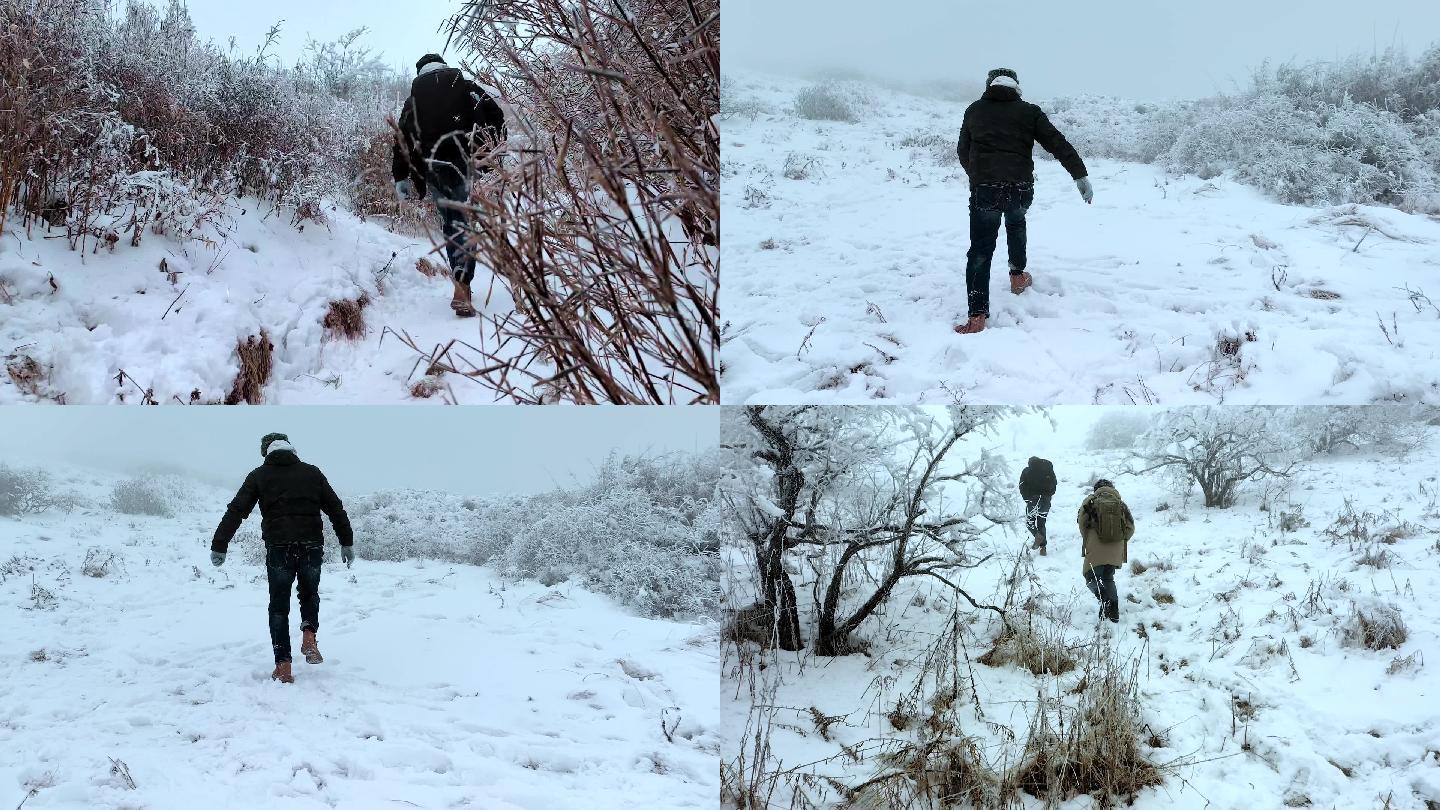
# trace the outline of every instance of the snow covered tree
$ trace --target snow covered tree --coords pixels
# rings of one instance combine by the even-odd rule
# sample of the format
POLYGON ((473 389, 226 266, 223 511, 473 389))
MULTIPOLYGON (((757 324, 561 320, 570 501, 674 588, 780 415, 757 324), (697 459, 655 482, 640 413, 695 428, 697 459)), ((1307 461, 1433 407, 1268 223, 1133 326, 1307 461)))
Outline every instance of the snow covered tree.
POLYGON ((725 443, 736 455, 732 482, 737 522, 754 555, 758 603, 746 611, 770 617, 773 641, 784 650, 804 648, 791 568, 804 561, 818 576, 815 651, 822 655, 844 655, 856 650, 851 635, 889 599, 896 585, 906 577, 933 576, 969 599, 945 572, 983 563, 966 552, 966 542, 1017 516, 1002 462, 982 450, 955 469, 950 457, 966 440, 985 435, 1008 410, 959 406, 943 411, 915 408, 750 406, 732 417, 725 443), (856 582, 866 583, 859 594, 852 593, 856 582))
POLYGON ((1397 403, 1379 403, 1365 406, 1306 406, 1290 409, 1285 430, 1311 455, 1333 454, 1346 448, 1357 450, 1368 447, 1404 453, 1418 449, 1429 441, 1431 431, 1427 421, 1436 415, 1437 409, 1426 406, 1414 406, 1397 403))
POLYGON ((1133 408, 1114 408, 1104 412, 1092 425, 1086 438, 1086 448, 1092 450, 1126 449, 1133 446, 1137 438, 1146 432, 1150 427, 1152 415, 1133 408))
POLYGON ((1228 508, 1235 503, 1239 487, 1243 482, 1292 476, 1300 463, 1294 445, 1285 440, 1279 413, 1273 409, 1257 407, 1212 407, 1179 409, 1163 413, 1153 428, 1140 438, 1132 455, 1130 473, 1139 475, 1160 470, 1175 470, 1189 484, 1200 485, 1206 508, 1228 508))

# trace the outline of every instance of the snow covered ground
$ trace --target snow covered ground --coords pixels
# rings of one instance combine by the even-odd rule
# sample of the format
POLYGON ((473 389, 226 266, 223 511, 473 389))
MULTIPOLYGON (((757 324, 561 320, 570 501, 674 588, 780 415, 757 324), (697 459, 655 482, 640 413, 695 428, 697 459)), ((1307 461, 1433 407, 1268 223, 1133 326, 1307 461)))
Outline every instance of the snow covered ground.
MULTIPOLYGON (((474 285, 480 318, 458 319, 448 306, 454 288, 446 274, 428 278, 415 268, 422 255, 443 269, 446 262, 429 241, 398 235, 336 207, 326 210, 327 223, 306 222, 302 231, 289 223, 289 212, 274 213, 253 199, 230 200, 210 245, 147 233, 138 249, 126 241, 95 254, 70 251, 64 238, 36 229, 31 238, 11 227, 0 241, 0 360, 30 356, 45 372, 38 393, 23 391, 8 374, 0 376, 0 404, 60 399, 71 405, 142 401, 147 388, 158 402, 189 402, 196 390, 200 401, 220 401, 229 394, 239 366, 235 344, 265 329, 274 345, 273 373, 263 392, 265 404, 387 404, 444 400, 444 396, 415 397, 411 390, 429 365, 387 328, 407 334, 419 350, 429 353, 453 340, 493 348, 493 325, 481 336, 489 316, 505 317, 513 310, 507 290, 497 282, 487 305, 483 305, 493 277, 480 266, 474 285), (364 338, 353 340, 328 335, 322 324, 331 301, 367 299, 364 338)), ((494 401, 494 395, 470 380, 442 378, 461 403, 478 404, 494 401)))
MULTIPOLYGON (((978 662, 1000 630, 993 613, 975 610, 928 577, 903 580, 880 617, 870 619, 856 634, 872 644, 868 654, 826 659, 806 652, 765 654, 768 670, 741 664, 730 644, 722 661, 724 760, 731 761, 756 738, 744 730, 769 727, 773 769, 792 771, 770 806, 789 807, 792 785, 819 806, 835 806, 843 792, 820 776, 852 788, 895 767, 881 755, 927 738, 923 724, 947 715, 959 725, 952 738, 975 737, 983 759, 999 772, 1017 762, 1040 696, 1072 708, 1085 687, 1085 658, 1109 652, 1138 678, 1143 754, 1166 773, 1163 785, 1143 791, 1133 805, 1137 809, 1303 807, 1431 810, 1440 805, 1440 684, 1434 673, 1440 649, 1440 516, 1436 445, 1410 458, 1346 456, 1313 462, 1278 510, 1258 512, 1257 487, 1231 510, 1209 510, 1178 498, 1159 476, 1118 476, 1120 456, 1083 450, 1083 432, 1057 433, 1032 416, 1016 422, 1011 433, 989 443, 1017 475, 1031 453, 1053 459, 1060 481, 1051 514, 1049 556, 1021 558, 1016 604, 1034 596, 1025 620, 1060 637, 1079 668, 1059 675, 1036 674, 1012 664, 992 667, 978 662), (1113 476, 1139 524, 1129 558, 1147 569, 1117 573, 1122 617, 1112 636, 1097 630, 1096 602, 1083 585, 1075 510, 1094 475, 1113 476), (1354 604, 1367 608, 1381 602, 1398 608, 1408 628, 1408 640, 1397 649, 1370 651, 1343 642, 1354 604), (958 609, 962 646, 943 658, 960 685, 953 706, 943 707, 932 653, 958 609), (1337 542, 1324 534, 1349 507, 1373 533, 1370 544, 1337 542), (1389 554, 1389 568, 1363 566, 1357 559, 1365 548, 1389 554), (890 718, 897 710, 911 723, 901 732, 890 718), (1281 530, 1282 513, 1297 515, 1291 531, 1281 530), (762 699, 752 709, 752 675, 762 699)), ((981 602, 999 603, 1027 536, 1018 528, 992 543, 998 559, 955 580, 981 602)), ((732 605, 752 599, 744 554, 732 556, 732 605)), ((797 565, 803 622, 810 613, 813 574, 797 565)), ((1070 810, 1099 806, 1083 795, 1060 805, 1070 810)), ((1032 796, 1022 796, 1026 809, 1047 806, 1032 796)))
MULTIPOLYGON (((271 682, 265 587, 255 524, 247 522, 222 569, 210 567, 207 541, 230 493, 193 486, 175 518, 117 515, 104 507, 114 475, 72 469, 56 473, 56 487, 79 492, 81 509, 0 520, 0 762, 0 802, 36 808, 143 808, 240 807, 424 808, 714 807, 717 792, 718 710, 715 690, 716 636, 711 627, 636 618, 602 597, 568 587, 504 582, 484 568, 419 561, 390 563, 357 560, 352 570, 328 562, 323 575, 320 640, 326 663, 308 667, 298 656, 293 686, 271 682)), ((298 608, 292 607, 294 641, 298 649, 298 608)))
POLYGON ((1037 193, 1029 220, 1029 264, 1036 286, 1017 298, 1007 291, 1003 231, 992 276, 992 318, 982 335, 958 336, 951 328, 964 317, 968 185, 953 152, 965 105, 866 87, 859 123, 799 120, 792 110, 802 80, 747 73, 729 73, 725 106, 743 110, 723 121, 723 249, 728 263, 722 379, 726 403, 864 402, 869 401, 1103 404, 1208 402, 1357 403, 1393 398, 1440 401, 1440 220, 1369 206, 1314 208, 1278 204, 1226 178, 1167 177, 1158 167, 1086 158, 1095 187, 1094 205, 1084 205, 1065 171, 1037 146, 1037 193))

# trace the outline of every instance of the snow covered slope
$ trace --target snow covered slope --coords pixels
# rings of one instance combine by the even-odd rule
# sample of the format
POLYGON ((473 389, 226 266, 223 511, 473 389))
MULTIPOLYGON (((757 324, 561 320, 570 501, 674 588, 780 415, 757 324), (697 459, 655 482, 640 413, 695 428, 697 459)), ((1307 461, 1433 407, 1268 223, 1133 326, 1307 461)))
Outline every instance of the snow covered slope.
POLYGON ((1067 173, 1038 147, 1036 200, 1029 216, 1029 265, 1036 287, 1017 298, 1007 290, 1003 231, 992 276, 990 329, 977 336, 957 336, 951 328, 965 316, 968 184, 953 152, 965 105, 869 88, 859 123, 801 120, 792 111, 803 81, 744 73, 728 76, 727 107, 742 110, 722 123, 724 250, 727 261, 723 384, 727 403, 865 402, 1136 403, 1165 402, 1358 403, 1390 398, 1440 400, 1440 221, 1384 208, 1351 205, 1321 209, 1278 204, 1226 178, 1168 177, 1157 167, 1086 158, 1096 190, 1094 205, 1084 205, 1067 173))
MULTIPOLYGON (((0 404, 60 398, 69 405, 141 401, 147 388, 160 403, 188 402, 196 390, 200 401, 219 401, 228 395, 239 368, 235 344, 265 329, 274 345, 272 380, 263 390, 265 404, 385 404, 415 402, 411 386, 425 375, 427 364, 385 327, 407 334, 426 354, 452 340, 493 347, 493 334, 482 344, 484 316, 505 316, 512 311, 507 291, 497 283, 488 305, 480 307, 493 278, 482 266, 474 283, 481 318, 456 319, 448 305, 454 287, 444 274, 430 278, 416 271, 416 260, 424 255, 443 269, 446 263, 429 241, 397 235, 335 207, 325 211, 326 223, 306 222, 302 231, 254 200, 230 200, 210 245, 148 233, 138 249, 125 242, 95 254, 70 251, 63 237, 50 238, 38 228, 29 240, 12 228, 0 242, 0 358, 30 356, 45 372, 37 392, 21 390, 10 375, 0 375, 0 404), (356 300, 366 297, 364 338, 353 341, 328 334, 322 324, 332 301, 356 300)), ((443 380, 463 403, 486 403, 494 397, 469 380, 443 380)))
MULTIPOLYGON (((1058 436, 1033 423, 997 448, 1017 475, 1031 453, 1053 459, 1060 482, 1051 514, 1049 556, 1016 558, 1029 539, 1021 528, 993 545, 998 558, 955 579, 981 602, 1000 604, 1015 573, 1017 613, 1077 665, 1063 674, 1037 674, 1013 664, 989 666, 979 662, 999 633, 999 622, 927 577, 903 580, 879 618, 871 618, 856 634, 870 644, 869 654, 827 659, 805 652, 766 654, 767 671, 738 661, 731 646, 724 660, 724 760, 753 759, 755 730, 769 727, 770 768, 788 772, 773 806, 788 807, 792 785, 820 806, 835 806, 844 793, 819 775, 851 788, 901 767, 889 755, 932 738, 926 724, 953 720, 957 726, 937 746, 973 737, 984 762, 999 773, 1018 763, 1041 697, 1051 706, 1050 723, 1071 724, 1080 695, 1095 688, 1095 671, 1085 672, 1088 657, 1113 655, 1138 682, 1141 752, 1164 771, 1164 783, 1140 793, 1136 810, 1299 807, 1428 810, 1440 804, 1440 605, 1439 451, 1433 448, 1404 461, 1360 455, 1315 462, 1275 511, 1260 512, 1254 489, 1233 510, 1210 510, 1178 498, 1159 477, 1120 476, 1117 456, 1084 451, 1077 437, 1058 436), (1074 513, 1092 475, 1112 476, 1138 520, 1130 566, 1117 573, 1121 621, 1112 634, 1096 622, 1096 601, 1084 587, 1074 513), (1400 611, 1409 636, 1397 649, 1369 650, 1344 640, 1355 609, 1385 604, 1400 611), (1370 542, 1335 541, 1326 530, 1349 532, 1356 525, 1369 528, 1370 542), (940 644, 958 610, 961 646, 940 644), (1380 550, 1388 556, 1388 568, 1363 565, 1361 554, 1380 550), (750 676, 765 684, 752 712, 750 676), (1341 515, 1356 516, 1359 522, 1336 526, 1341 515)), ((795 581, 804 619, 809 616, 813 576, 802 565, 795 581)), ((745 558, 736 551, 737 606, 750 598, 745 558)), ((1069 810, 1099 806, 1081 796, 1059 805, 1069 810)), ((1025 809, 1048 806, 1032 796, 1021 795, 1025 809)))
MULTIPOLYGON (((385 563, 357 560, 352 570, 327 562, 322 582, 320 643, 326 663, 310 667, 297 657, 295 685, 271 682, 265 583, 253 525, 247 523, 223 568, 209 566, 207 539, 229 493, 198 490, 175 518, 118 516, 94 504, 106 497, 111 481, 87 472, 59 479, 91 502, 78 512, 0 519, 0 801, 28 808, 388 808, 714 807, 718 735, 714 629, 632 617, 604 598, 575 589, 503 582, 485 569, 425 562, 385 563), (91 547, 91 574, 81 571, 91 547)), ((298 646, 298 608, 292 607, 294 642, 298 646)))

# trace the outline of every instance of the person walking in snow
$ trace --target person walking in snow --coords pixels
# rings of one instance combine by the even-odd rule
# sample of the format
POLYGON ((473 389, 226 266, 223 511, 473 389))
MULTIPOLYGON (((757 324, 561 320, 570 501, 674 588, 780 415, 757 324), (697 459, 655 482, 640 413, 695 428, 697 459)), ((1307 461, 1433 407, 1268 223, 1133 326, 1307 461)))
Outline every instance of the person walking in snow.
POLYGON ((1133 516, 1112 482, 1106 479, 1100 479, 1095 482, 1093 492, 1084 499, 1077 515, 1077 522, 1082 538, 1083 570, 1087 586, 1100 603, 1099 617, 1118 624, 1118 594, 1114 579, 1115 571, 1128 560, 1128 543, 1136 530, 1133 516))
POLYGON ((1039 550, 1039 556, 1045 556, 1047 545, 1046 522, 1051 506, 1051 500, 1056 490, 1057 482, 1052 463, 1048 460, 1031 456, 1020 477, 1019 484, 1020 494, 1026 505, 1026 525, 1032 536, 1032 547, 1039 550))
POLYGON ((969 319, 955 328, 961 335, 982 332, 989 316, 989 284, 991 264, 1002 218, 1006 229, 1011 292, 1018 295, 1034 283, 1031 274, 1026 271, 1026 213, 1034 198, 1034 177, 1033 146, 1037 142, 1058 160, 1075 180, 1080 193, 1088 205, 1094 197, 1086 167, 1076 151, 1038 106, 1022 100, 1017 72, 1007 68, 996 68, 988 72, 986 86, 981 98, 970 105, 965 112, 957 148, 958 158, 970 181, 970 246, 967 256, 966 279, 969 319))
POLYGON ((260 450, 265 462, 248 475, 221 520, 211 543, 211 562, 218 567, 224 563, 228 547, 237 530, 258 503, 261 511, 269 594, 269 627, 275 662, 272 679, 293 684, 289 623, 291 585, 298 580, 302 636, 301 652, 310 665, 324 662, 315 637, 318 629, 319 591, 324 536, 321 512, 328 516, 340 543, 342 559, 348 567, 354 560, 352 527, 341 501, 319 468, 300 461, 286 434, 268 433, 261 440, 260 450))
POLYGON ((454 290, 451 306, 458 317, 475 316, 471 288, 476 260, 463 241, 468 219, 470 169, 484 173, 492 168, 483 162, 472 165, 472 155, 488 155, 492 149, 506 140, 505 116, 499 105, 481 87, 463 76, 460 70, 448 66, 440 55, 431 53, 420 58, 409 96, 404 102, 392 151, 392 175, 398 197, 424 198, 427 189, 440 214, 446 254, 453 276, 454 290))

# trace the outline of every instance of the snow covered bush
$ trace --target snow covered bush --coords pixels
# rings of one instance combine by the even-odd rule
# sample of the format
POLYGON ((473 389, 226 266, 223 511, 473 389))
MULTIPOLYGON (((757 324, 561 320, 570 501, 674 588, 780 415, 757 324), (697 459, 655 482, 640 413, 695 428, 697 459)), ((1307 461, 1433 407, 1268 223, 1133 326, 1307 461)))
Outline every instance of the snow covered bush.
POLYGON ((134 477, 117 482, 112 486, 110 507, 120 514, 171 517, 174 513, 171 496, 159 479, 148 477, 134 477))
POLYGON ((1165 412, 1139 440, 1131 455, 1131 474, 1141 474, 1164 470, 1175 474, 1185 493, 1195 484, 1201 488, 1206 508, 1229 508, 1235 504, 1240 486, 1246 482, 1290 477, 1297 469, 1299 462, 1290 444, 1286 441, 1275 410, 1259 407, 1219 407, 1189 408, 1165 412))
POLYGON ((1371 650, 1399 649, 1408 638, 1408 630, 1399 610, 1390 605, 1377 602, 1366 606, 1358 604, 1352 605, 1352 613, 1342 629, 1344 641, 1348 645, 1371 650))
POLYGON ((719 508, 712 498, 719 472, 717 456, 712 453, 632 457, 611 456, 598 470, 594 480, 573 487, 525 497, 470 498, 442 492, 383 492, 351 500, 349 511, 356 532, 359 557, 393 561, 422 558, 472 565, 488 564, 506 576, 554 585, 565 582, 609 596, 647 616, 682 617, 714 615, 718 605, 719 508))
POLYGON ((1149 429, 1151 424, 1151 416, 1132 408, 1107 409, 1094 423, 1087 434, 1086 447, 1091 450, 1115 450, 1131 448, 1139 437, 1149 429))
POLYGON ((833 82, 824 82, 807 86, 798 91, 795 98, 795 112, 798 117, 808 120, 854 122, 860 119, 854 104, 845 92, 840 84, 833 82))
POLYGON ((19 468, 0 464, 0 516, 16 517, 45 510, 51 504, 51 486, 48 474, 39 469, 19 468))
POLYGON ((1419 449, 1430 441, 1434 429, 1427 423, 1437 411, 1433 406, 1418 406, 1396 403, 1379 403, 1368 406, 1309 406, 1291 409, 1286 431, 1307 452, 1313 455, 1329 455, 1345 450, 1368 449, 1406 453, 1419 449))
POLYGON ((160 10, 141 0, 127 0, 114 15, 109 0, 0 0, 0 98, 0 109, 14 111, 0 120, 0 227, 6 214, 18 210, 24 224, 63 228, 72 248, 113 247, 122 240, 137 246, 146 232, 206 238, 205 232, 220 216, 220 202, 228 195, 253 195, 288 210, 295 225, 322 218, 322 197, 341 197, 357 163, 363 132, 383 129, 384 114, 398 105, 396 75, 354 47, 355 31, 333 44, 313 46, 308 57, 292 68, 278 66, 265 52, 269 41, 253 56, 227 51, 198 37, 184 2, 171 0, 160 10))

